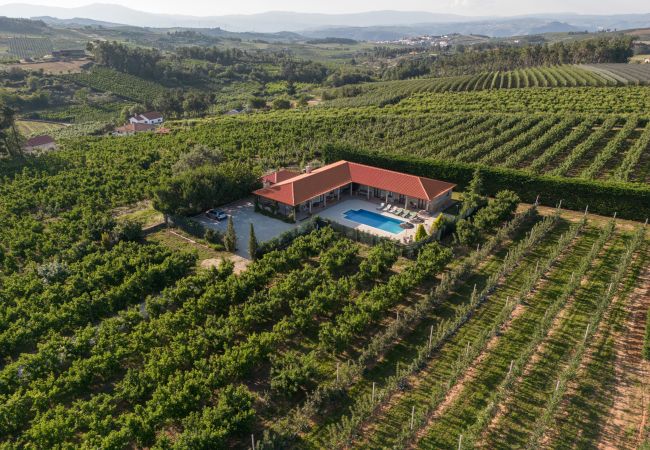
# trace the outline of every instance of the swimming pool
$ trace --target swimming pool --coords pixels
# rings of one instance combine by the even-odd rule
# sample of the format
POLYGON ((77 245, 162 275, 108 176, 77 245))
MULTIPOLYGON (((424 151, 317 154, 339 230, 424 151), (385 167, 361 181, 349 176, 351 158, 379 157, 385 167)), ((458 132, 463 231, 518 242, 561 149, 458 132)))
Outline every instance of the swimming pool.
POLYGON ((404 222, 394 218, 389 217, 362 209, 357 210, 350 210, 344 213, 344 218, 348 220, 352 221, 385 231, 393 234, 397 234, 405 231, 399 226, 404 222))

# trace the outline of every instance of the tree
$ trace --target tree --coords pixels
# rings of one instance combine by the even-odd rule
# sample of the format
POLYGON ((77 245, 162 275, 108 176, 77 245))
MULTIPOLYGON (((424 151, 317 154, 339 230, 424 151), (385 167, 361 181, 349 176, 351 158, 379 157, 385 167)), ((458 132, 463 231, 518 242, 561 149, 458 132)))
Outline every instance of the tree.
POLYGON ((211 244, 220 245, 222 244, 223 238, 222 234, 218 231, 211 228, 209 228, 205 231, 204 235, 204 239, 211 244))
POLYGON ((429 233, 431 235, 436 235, 441 228, 446 225, 446 219, 444 215, 445 214, 440 214, 434 220, 431 225, 429 233))
POLYGON ((21 139, 15 124, 15 113, 13 109, 4 105, 0 105, 0 154, 4 153, 8 156, 18 156, 21 152, 21 146, 22 144, 21 139))
POLYGON ((84 104, 88 104, 89 97, 91 92, 90 89, 84 87, 77 90, 74 94, 74 99, 80 103, 84 104))
POLYGON ((288 99, 282 98, 277 98, 273 100, 272 104, 272 108, 276 110, 286 110, 291 108, 291 103, 288 99))
POLYGON ((226 233, 224 237, 224 246, 227 251, 233 253, 237 250, 236 246, 237 240, 236 233, 234 228, 234 224, 232 216, 229 216, 228 221, 226 233))
POLYGON ((163 179, 159 187, 154 190, 153 205, 157 210, 169 215, 190 215, 199 213, 207 209, 222 205, 244 197, 259 186, 259 174, 248 165, 240 163, 224 163, 217 165, 206 164, 198 168, 184 171, 170 178, 163 179))
POLYGON ((509 190, 505 190, 497 193, 496 197, 489 205, 478 212, 474 218, 474 223, 477 228, 484 231, 489 229, 495 226, 499 223, 509 218, 516 209, 520 200, 517 194, 509 190))
POLYGON ((141 223, 135 220, 129 219, 124 219, 117 224, 113 232, 114 236, 117 241, 135 241, 140 240, 143 236, 143 228, 141 223))
POLYGON ((467 190, 463 194, 463 205, 460 213, 460 217, 466 217, 471 211, 486 205, 486 198, 483 194, 483 182, 481 172, 478 167, 475 171, 472 179, 468 186, 467 190))
POLYGON ((201 145, 194 145, 188 152, 181 154, 178 161, 173 165, 173 173, 181 173, 189 170, 193 170, 206 165, 218 165, 223 161, 224 157, 222 151, 218 148, 213 148, 201 145))
POLYGON ((456 229, 456 235, 458 240, 461 244, 469 246, 473 245, 478 242, 479 236, 479 231, 475 225, 466 219, 463 219, 457 222, 456 229))
POLYGON ((416 231, 415 238, 415 242, 420 241, 427 238, 429 236, 428 235, 425 228, 423 224, 419 224, 416 231))
POLYGON ((306 389, 312 382, 317 372, 318 365, 312 353, 302 354, 294 350, 290 350, 282 354, 272 356, 271 379, 271 389, 276 392, 288 397, 290 397, 301 389, 306 389))
POLYGON ((294 82, 292 81, 288 81, 286 91, 288 96, 293 96, 296 94, 297 90, 294 82))
POLYGON ((123 107, 120 113, 120 117, 122 121, 128 121, 130 117, 140 114, 145 112, 146 110, 145 106, 141 104, 134 104, 132 105, 128 105, 123 107))
POLYGON ((249 100, 249 101, 248 105, 250 109, 261 109, 266 108, 267 104, 265 99, 261 98, 254 97, 249 100))
POLYGON ((248 248, 251 259, 254 260, 257 258, 257 253, 259 245, 255 234, 253 222, 250 223, 249 242, 249 246, 248 248))

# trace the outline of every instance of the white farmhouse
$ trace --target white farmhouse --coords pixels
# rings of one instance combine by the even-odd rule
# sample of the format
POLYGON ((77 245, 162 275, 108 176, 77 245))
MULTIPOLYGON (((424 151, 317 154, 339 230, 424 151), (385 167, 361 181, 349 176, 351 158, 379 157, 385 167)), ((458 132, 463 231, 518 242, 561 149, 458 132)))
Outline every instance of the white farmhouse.
POLYGON ((162 114, 158 112, 152 111, 133 116, 128 120, 132 124, 138 124, 157 125, 163 123, 164 119, 162 114))

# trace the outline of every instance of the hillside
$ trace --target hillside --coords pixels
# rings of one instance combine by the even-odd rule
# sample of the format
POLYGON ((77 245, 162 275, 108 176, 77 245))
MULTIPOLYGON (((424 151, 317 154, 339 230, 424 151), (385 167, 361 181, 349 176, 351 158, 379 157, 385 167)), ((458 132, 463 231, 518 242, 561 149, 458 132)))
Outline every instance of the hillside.
POLYGON ((650 65, 627 63, 642 45, 623 33, 562 33, 500 39, 472 34, 424 38, 421 44, 378 44, 338 38, 310 39, 291 33, 236 33, 214 28, 145 28, 69 20, 4 20, 5 61, 0 82, 0 449, 361 449, 650 448, 650 369, 650 65), (70 44, 88 53, 18 62, 70 44), (125 128, 120 125, 150 117, 157 125, 125 128))

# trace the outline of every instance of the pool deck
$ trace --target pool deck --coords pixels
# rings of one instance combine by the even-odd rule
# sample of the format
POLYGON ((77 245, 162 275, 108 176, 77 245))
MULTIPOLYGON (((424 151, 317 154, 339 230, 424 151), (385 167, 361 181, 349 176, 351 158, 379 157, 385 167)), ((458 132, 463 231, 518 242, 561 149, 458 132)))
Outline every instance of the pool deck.
MULTIPOLYGON (((337 222, 352 229, 356 229, 376 235, 400 241, 406 243, 409 239, 414 240, 415 234, 417 229, 417 225, 412 229, 404 230, 397 234, 395 234, 367 225, 348 220, 343 215, 350 210, 357 210, 362 209, 388 217, 402 221, 406 221, 405 218, 389 213, 377 210, 380 204, 360 199, 352 198, 348 198, 332 205, 329 205, 324 209, 317 212, 320 217, 337 222)), ((426 230, 429 230, 435 217, 427 217, 423 224, 426 230)))

